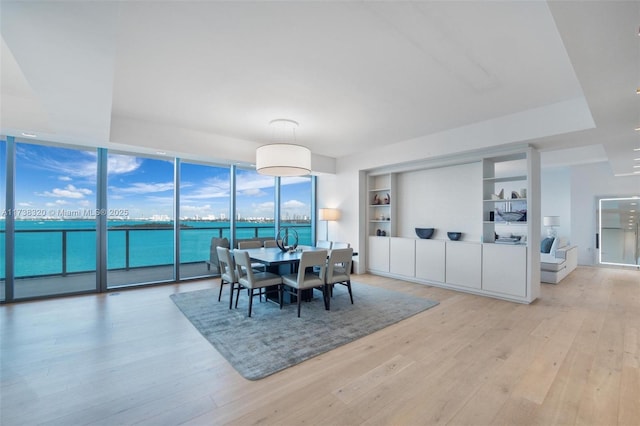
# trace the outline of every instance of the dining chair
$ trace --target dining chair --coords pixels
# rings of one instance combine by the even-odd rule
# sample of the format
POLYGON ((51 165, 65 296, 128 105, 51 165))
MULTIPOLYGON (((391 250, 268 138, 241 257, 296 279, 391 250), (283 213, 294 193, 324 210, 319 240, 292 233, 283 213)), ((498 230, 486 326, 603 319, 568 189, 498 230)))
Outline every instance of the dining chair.
POLYGON ((350 243, 342 242, 332 242, 332 244, 331 248, 333 249, 337 249, 350 248, 350 243))
POLYGON ((263 244, 264 247, 267 248, 277 247, 277 242, 274 238, 274 240, 265 240, 263 244))
MULTIPOLYGON (((246 251, 240 250, 234 250, 234 255, 238 280, 237 283, 238 285, 235 305, 236 309, 239 297, 240 288, 243 287, 249 290, 249 294, 248 317, 251 317, 252 311, 252 306, 253 296, 262 294, 262 290, 268 287, 277 286, 277 290, 279 297, 280 310, 283 304, 282 291, 282 277, 278 275, 268 272, 257 272, 253 270, 249 255, 246 251), (253 293, 258 288, 259 293, 253 293)), ((232 292, 233 292, 235 284, 232 284, 232 292)))
POLYGON ((260 241, 240 241, 237 243, 238 249, 242 250, 256 248, 262 248, 263 246, 262 242, 260 241))
MULTIPOLYGON (((255 241, 240 241, 237 243, 238 249, 242 250, 258 248, 263 248, 263 245, 261 241, 255 241)), ((253 269, 262 272, 266 272, 266 267, 263 263, 255 262, 251 264, 253 269)))
POLYGON ((229 249, 225 247, 219 247, 216 248, 220 271, 220 288, 218 301, 220 301, 224 284, 230 284, 231 288, 229 306, 230 310, 232 307, 234 283, 237 283, 236 266, 233 258, 229 249))
POLYGON ((350 275, 353 252, 353 248, 343 248, 341 249, 333 249, 329 256, 326 277, 327 290, 332 297, 333 293, 333 287, 337 284, 341 284, 346 286, 348 290, 351 302, 353 305, 353 297, 350 279, 350 275))
POLYGON ((327 261, 327 250, 319 250, 315 251, 303 251, 300 258, 298 272, 282 276, 282 280, 284 284, 296 290, 295 292, 287 290, 291 295, 296 295, 297 299, 297 316, 300 317, 302 293, 303 290, 318 288, 322 290, 325 309, 329 310, 329 295, 327 289, 328 288, 325 282, 325 276, 327 261), (318 269, 319 273, 312 272, 314 269, 318 269))
POLYGON ((322 240, 318 240, 316 243, 316 247, 320 248, 324 248, 328 250, 331 250, 332 246, 333 243, 330 241, 322 240))

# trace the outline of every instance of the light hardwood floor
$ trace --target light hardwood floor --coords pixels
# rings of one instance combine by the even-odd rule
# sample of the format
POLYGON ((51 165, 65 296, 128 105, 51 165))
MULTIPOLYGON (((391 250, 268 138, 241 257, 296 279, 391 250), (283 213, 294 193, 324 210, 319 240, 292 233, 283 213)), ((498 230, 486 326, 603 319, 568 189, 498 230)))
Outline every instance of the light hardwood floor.
POLYGON ((167 296, 172 293, 218 286, 218 279, 124 291, 115 294, 89 295, 1 306, 0 425, 43 424, 59 425, 174 424, 205 425, 233 424, 412 425, 437 424, 463 425, 570 424, 617 425, 640 425, 640 271, 580 267, 559 285, 543 285, 541 298, 529 306, 368 275, 354 276, 357 281, 440 301, 440 305, 373 334, 257 382, 243 379, 191 325, 167 296))

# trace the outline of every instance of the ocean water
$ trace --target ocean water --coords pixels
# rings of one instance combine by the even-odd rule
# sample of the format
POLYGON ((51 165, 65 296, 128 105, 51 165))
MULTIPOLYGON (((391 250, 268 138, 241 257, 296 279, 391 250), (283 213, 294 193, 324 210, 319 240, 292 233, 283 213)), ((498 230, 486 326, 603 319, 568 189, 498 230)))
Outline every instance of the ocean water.
MULTIPOLYGON (((15 277, 23 277, 62 273, 64 265, 69 273, 95 270, 96 262, 95 221, 69 220, 65 221, 15 221, 15 277), (63 260, 63 236, 66 236, 66 259, 63 260)), ((109 221, 107 234, 108 260, 108 269, 117 269, 126 267, 128 233, 128 247, 129 267, 169 265, 174 263, 173 229, 152 229, 153 224, 143 221, 109 221), (138 227, 128 231, 121 227, 138 227)), ((180 231, 180 255, 182 263, 201 262, 209 259, 209 246, 211 238, 220 236, 229 238, 229 222, 186 221, 181 223, 189 227, 180 231)), ((237 239, 257 237, 267 238, 275 236, 273 223, 257 223, 239 222, 236 229, 237 239)), ((294 226, 299 235, 299 243, 308 245, 312 243, 310 225, 282 223, 282 226, 294 226)), ((4 260, 5 232, 0 232, 0 259, 4 260)), ((5 277, 5 261, 0 261, 0 279, 5 277)), ((0 231, 5 229, 5 222, 0 220, 0 231)))

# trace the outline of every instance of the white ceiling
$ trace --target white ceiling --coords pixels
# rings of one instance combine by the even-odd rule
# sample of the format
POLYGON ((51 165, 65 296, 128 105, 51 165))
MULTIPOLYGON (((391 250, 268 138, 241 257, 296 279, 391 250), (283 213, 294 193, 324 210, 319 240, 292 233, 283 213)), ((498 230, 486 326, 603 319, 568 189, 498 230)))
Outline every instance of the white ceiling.
POLYGON ((187 158, 252 162, 256 147, 270 141, 269 120, 285 117, 300 122, 297 142, 310 147, 314 154, 335 158, 548 106, 585 104, 588 112, 572 124, 572 132, 528 141, 524 131, 521 139, 541 148, 546 165, 608 160, 616 174, 633 173, 633 148, 639 146, 640 98, 634 92, 640 85, 640 2, 458 1, 390 2, 239 2, 197 1, 59 2, 1 1, 1 133, 18 136, 25 131, 46 140, 153 152, 160 150, 187 158))

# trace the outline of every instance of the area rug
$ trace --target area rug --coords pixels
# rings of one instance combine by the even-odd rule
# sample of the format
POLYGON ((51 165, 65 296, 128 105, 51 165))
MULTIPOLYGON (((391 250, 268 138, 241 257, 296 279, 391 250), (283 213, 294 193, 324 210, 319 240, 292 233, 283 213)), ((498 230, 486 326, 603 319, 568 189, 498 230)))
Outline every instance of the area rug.
POLYGON ((207 289, 170 295, 172 300, 197 329, 227 360, 242 376, 250 380, 257 380, 367 335, 435 306, 438 302, 388 290, 352 282, 354 305, 350 303, 348 292, 344 286, 336 286, 329 311, 325 310, 320 291, 311 301, 302 303, 301 318, 297 318, 297 308, 295 304, 287 305, 280 311, 278 304, 270 301, 259 303, 258 296, 254 299, 252 317, 247 317, 248 297, 245 292, 241 292, 238 308, 229 310, 228 305, 229 292, 224 290, 222 300, 218 302, 218 289, 207 289))

